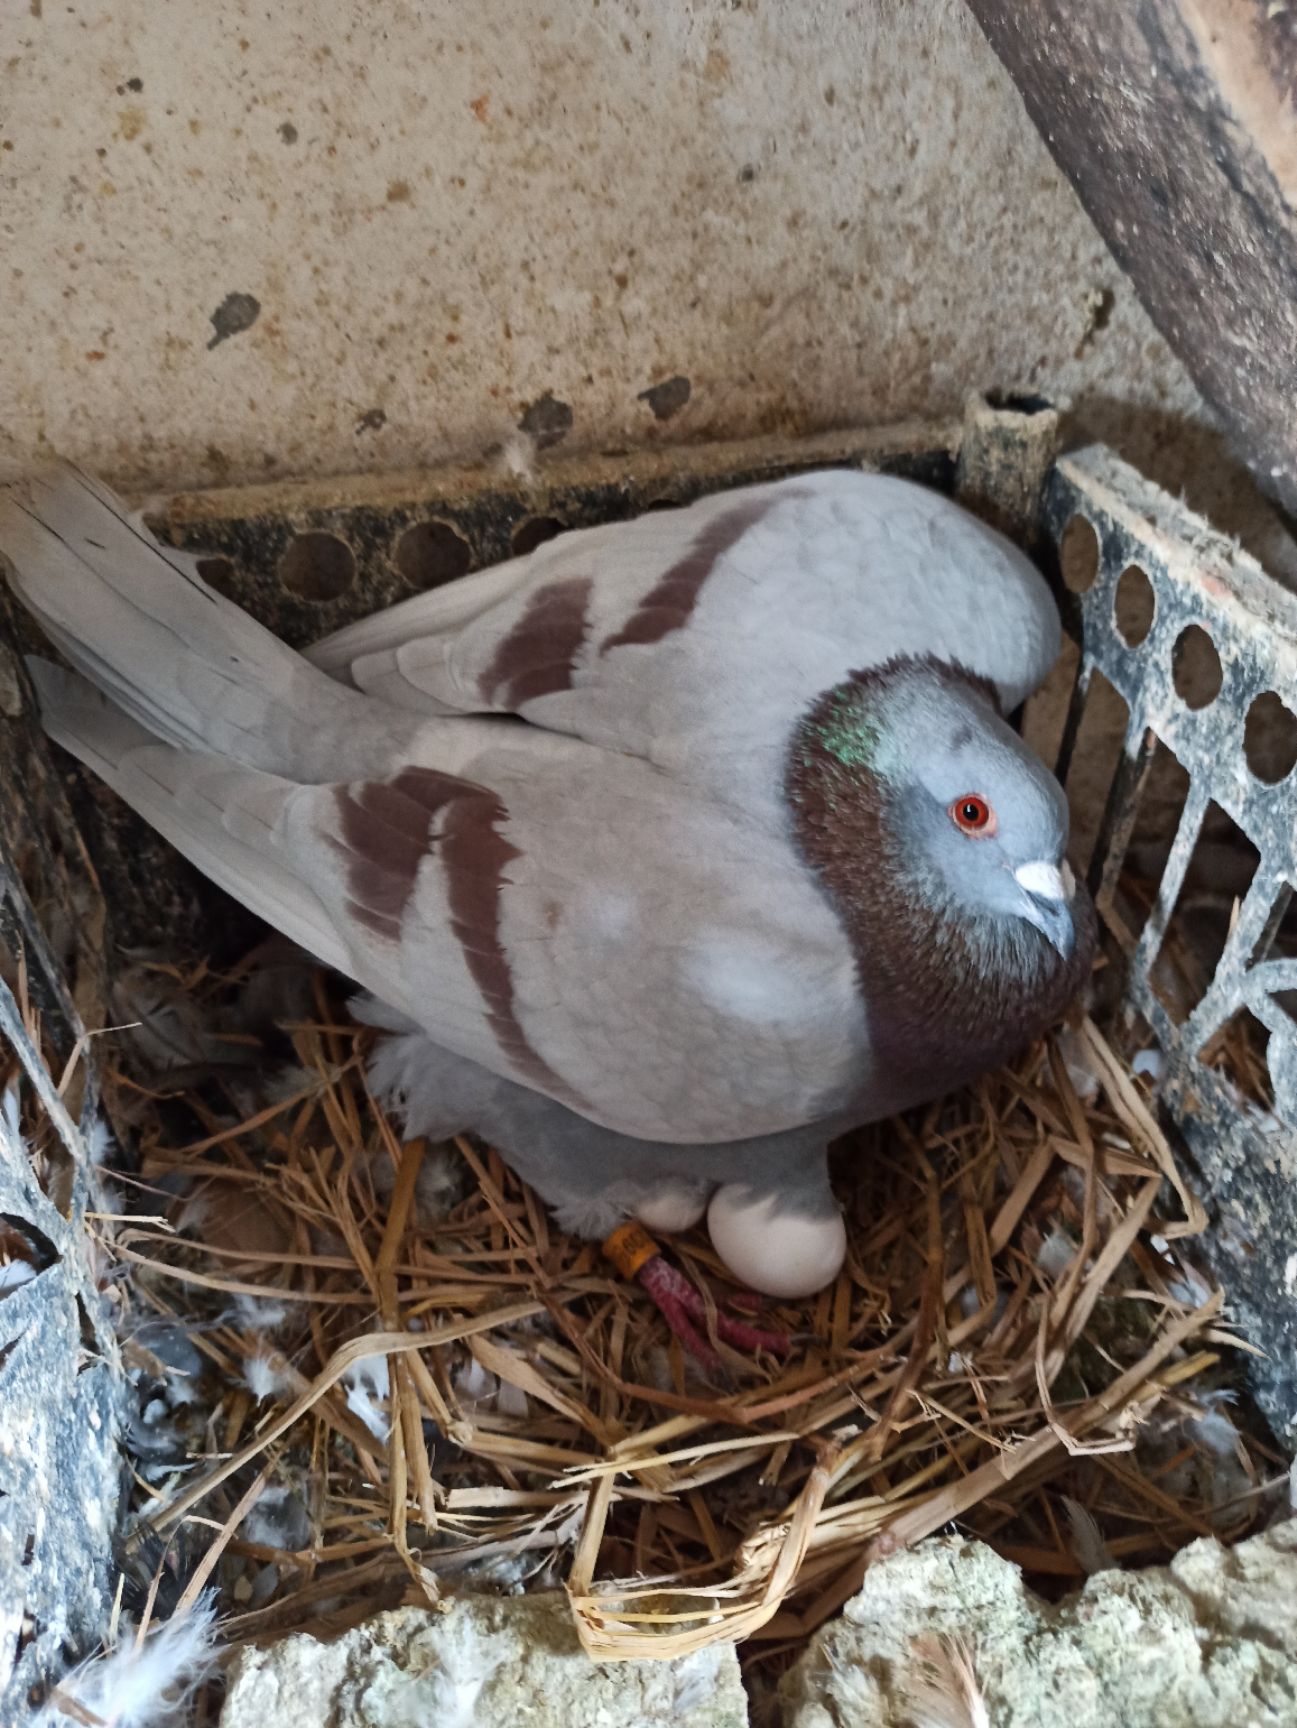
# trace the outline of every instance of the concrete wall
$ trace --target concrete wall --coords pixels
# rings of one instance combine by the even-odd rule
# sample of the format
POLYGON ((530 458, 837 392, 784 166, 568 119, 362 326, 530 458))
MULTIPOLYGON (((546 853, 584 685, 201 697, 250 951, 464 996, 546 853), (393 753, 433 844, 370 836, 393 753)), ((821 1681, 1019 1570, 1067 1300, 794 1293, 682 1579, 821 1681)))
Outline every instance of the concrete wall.
POLYGON ((827 426, 952 411, 969 387, 1025 387, 1076 398, 1085 428, 1114 440, 1175 484, 1186 477, 1223 525, 1266 537, 1225 471, 1191 385, 1150 324, 1033 130, 1007 77, 956 0, 382 0, 222 0, 5 0, 0 26, 0 476, 54 447, 129 483, 156 486, 406 466, 483 452, 523 423, 573 448, 827 426))

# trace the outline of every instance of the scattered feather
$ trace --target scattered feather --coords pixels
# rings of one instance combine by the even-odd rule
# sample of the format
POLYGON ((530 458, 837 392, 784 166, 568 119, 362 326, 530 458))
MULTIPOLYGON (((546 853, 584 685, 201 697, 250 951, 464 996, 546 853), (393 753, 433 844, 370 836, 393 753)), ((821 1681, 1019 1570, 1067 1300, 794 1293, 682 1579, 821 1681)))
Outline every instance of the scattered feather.
POLYGON ((991 1718, 977 1677, 973 1652, 963 1638, 948 1636, 926 1636, 915 1641, 915 1652, 921 1659, 920 1666, 907 1680, 906 1687, 914 1728, 991 1728, 991 1718))
POLYGON ((244 1382, 249 1390, 258 1401, 279 1396, 292 1390, 295 1379, 280 1357, 254 1355, 246 1358, 244 1364, 244 1382))
POLYGON ((1100 1081, 1085 1043, 1076 1029, 1065 1025, 1059 1032, 1057 1042, 1070 1081, 1078 1099, 1084 1104, 1092 1104, 1098 1099, 1100 1091, 1100 1081))
POLYGON ((519 1388, 506 1381, 502 1381, 495 1399, 495 1409, 500 1416, 518 1420, 526 1420, 529 1413, 529 1404, 525 1393, 519 1388))
POLYGON ((36 1274, 35 1268, 28 1261, 16 1259, 0 1264, 0 1294, 8 1293, 35 1278, 36 1274))
POLYGON ((243 1291, 234 1295, 232 1303, 234 1317, 243 1329, 256 1333, 275 1332, 283 1326, 288 1316, 288 1308, 286 1304, 271 1298, 255 1296, 243 1291))
POLYGON ((1075 1258, 1077 1246, 1067 1232, 1056 1226, 1044 1240, 1036 1256, 1036 1265, 1051 1281, 1060 1278, 1075 1258))
POLYGON ((242 1538, 256 1545, 292 1552, 299 1552, 311 1546, 312 1532, 309 1514, 300 1496, 287 1484, 273 1483, 265 1487, 256 1503, 244 1518, 239 1533, 242 1538))
POLYGON ((1241 1437, 1237 1426, 1226 1412, 1219 1410, 1207 1410, 1201 1415, 1189 1421, 1188 1426, 1195 1439, 1218 1459, 1237 1457, 1241 1437))
POLYGON ((1086 1578, 1116 1568, 1117 1563, 1106 1544, 1096 1519, 1080 1502, 1065 1494, 1062 1499, 1071 1532, 1073 1553, 1086 1578))
POLYGON ((387 1360, 384 1356, 363 1356, 347 1369, 343 1375, 347 1406, 377 1440, 386 1444, 391 1430, 390 1418, 378 1401, 387 1401, 389 1394, 389 1376, 387 1360))
POLYGON ((384 1728, 476 1728, 478 1701, 483 1688, 506 1659, 507 1646, 501 1638, 478 1630, 471 1621, 464 1620, 456 1633, 443 1632, 438 1653, 438 1666, 388 1695, 384 1708, 384 1728))
POLYGON ((65 1676, 36 1717, 32 1728, 69 1728, 69 1724, 92 1722, 96 1728, 170 1728, 181 1718, 186 1702, 216 1659, 213 1644, 215 1609, 208 1600, 156 1627, 138 1644, 129 1626, 123 1621, 115 1648, 93 1658, 65 1676))
POLYGON ((529 483, 534 481, 536 470, 537 444, 535 438, 520 430, 515 430, 506 437, 499 448, 495 459, 497 467, 503 475, 529 483))

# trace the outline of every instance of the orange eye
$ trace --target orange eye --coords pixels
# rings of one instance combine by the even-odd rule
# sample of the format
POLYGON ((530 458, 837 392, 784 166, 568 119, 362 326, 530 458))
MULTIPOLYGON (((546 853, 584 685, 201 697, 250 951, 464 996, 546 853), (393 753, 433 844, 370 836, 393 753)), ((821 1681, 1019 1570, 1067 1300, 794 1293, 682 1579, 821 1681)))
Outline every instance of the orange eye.
POLYGON ((962 796, 954 801, 949 808, 949 814, 961 831, 971 836, 988 837, 995 833, 997 824, 994 811, 984 797, 971 793, 962 796))

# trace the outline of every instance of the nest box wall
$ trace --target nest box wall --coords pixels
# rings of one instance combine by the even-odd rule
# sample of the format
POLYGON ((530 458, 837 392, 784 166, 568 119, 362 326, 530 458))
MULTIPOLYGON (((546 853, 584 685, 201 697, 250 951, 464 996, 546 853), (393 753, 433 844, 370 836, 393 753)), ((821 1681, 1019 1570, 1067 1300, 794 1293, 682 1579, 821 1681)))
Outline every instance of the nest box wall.
POLYGON ((784 8, 759 0, 482 0, 393 0, 375 10, 327 0, 277 9, 237 0, 218 8, 160 7, 147 0, 16 0, 0 10, 1 478, 54 447, 129 486, 219 485, 291 475, 382 471, 478 456, 520 427, 562 450, 686 442, 958 413, 967 389, 1025 389, 1080 403, 1083 434, 1105 438, 1149 473, 1180 485, 1223 527, 1250 532, 1189 378, 1145 314, 966 8, 954 0, 820 1, 784 8))

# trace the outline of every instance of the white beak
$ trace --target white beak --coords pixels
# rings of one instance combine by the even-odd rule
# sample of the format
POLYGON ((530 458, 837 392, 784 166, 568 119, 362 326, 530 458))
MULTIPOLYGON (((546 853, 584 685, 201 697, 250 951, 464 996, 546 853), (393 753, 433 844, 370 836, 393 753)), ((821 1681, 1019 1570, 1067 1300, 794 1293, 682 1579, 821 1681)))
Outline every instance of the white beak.
POLYGON ((1064 860, 1060 866, 1037 859, 1022 865, 1013 872, 1016 881, 1028 893, 1043 900, 1067 903, 1071 901, 1075 892, 1075 879, 1069 865, 1064 860))
POLYGON ((1075 942, 1075 929, 1070 908, 1076 886, 1073 874, 1065 861, 1060 865, 1036 859, 1018 867, 1012 874, 1025 895, 1021 910, 1023 916, 1036 927, 1065 959, 1071 955, 1075 942))

